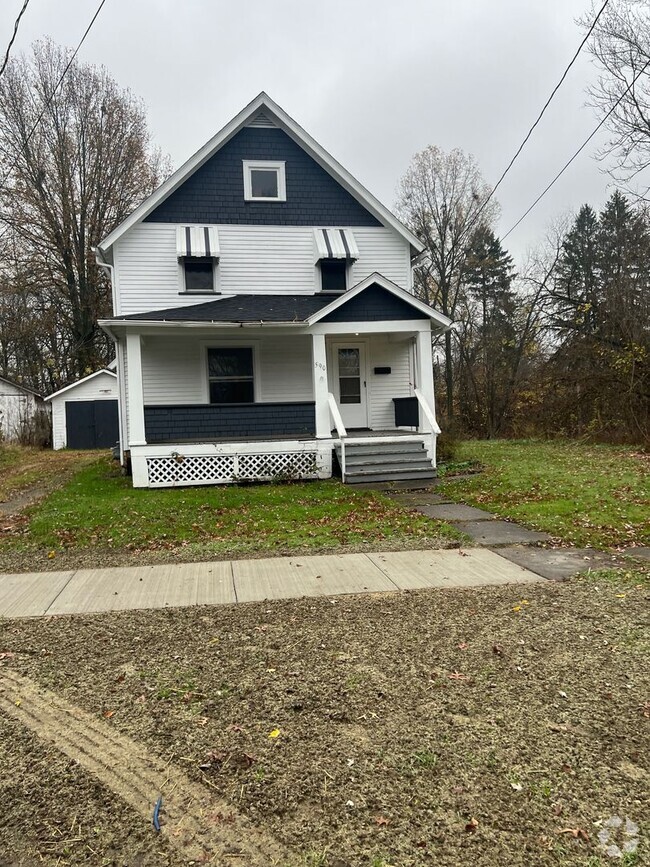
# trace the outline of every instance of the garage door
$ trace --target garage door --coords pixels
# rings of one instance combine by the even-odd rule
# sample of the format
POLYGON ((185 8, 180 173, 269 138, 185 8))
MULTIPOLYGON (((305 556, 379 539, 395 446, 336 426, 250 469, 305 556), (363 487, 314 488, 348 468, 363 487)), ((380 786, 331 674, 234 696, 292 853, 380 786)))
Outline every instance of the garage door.
POLYGON ((99 400, 95 401, 69 401, 65 403, 66 413, 67 447, 75 449, 109 448, 115 445, 119 438, 118 427, 118 406, 116 400, 99 400))

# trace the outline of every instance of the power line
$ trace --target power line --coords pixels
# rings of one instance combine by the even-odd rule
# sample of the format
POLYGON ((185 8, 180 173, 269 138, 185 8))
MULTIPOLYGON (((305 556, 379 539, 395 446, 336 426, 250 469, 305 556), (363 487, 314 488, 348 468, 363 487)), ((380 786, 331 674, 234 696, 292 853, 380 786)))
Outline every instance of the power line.
POLYGON ((0 78, 4 72, 8 62, 10 54, 10 52, 15 40, 21 20, 26 10, 30 0, 24 0, 22 7, 16 19, 14 26, 13 33, 9 42, 2 65, 0 69, 0 78))
POLYGON ((583 150, 605 123, 637 81, 650 65, 650 61, 648 61, 637 74, 590 134, 551 181, 514 225, 503 235, 501 240, 505 240, 520 224, 552 187, 583 150))
MULTIPOLYGON (((26 145, 30 140, 40 122, 43 118, 53 99, 88 35, 94 23, 105 4, 106 0, 101 0, 98 7, 63 71, 51 93, 47 98, 43 108, 27 135, 23 144, 26 145)), ((8 178, 19 162, 19 157, 13 163, 0 182, 0 193, 1 193, 8 178)))
POLYGON ((477 218, 487 205, 502 182, 510 170, 534 131, 540 122, 550 104, 563 83, 586 43, 590 37, 597 23, 608 4, 610 0, 605 0, 593 21, 589 29, 555 87, 546 101, 542 109, 500 177, 483 204, 477 215, 477 218))

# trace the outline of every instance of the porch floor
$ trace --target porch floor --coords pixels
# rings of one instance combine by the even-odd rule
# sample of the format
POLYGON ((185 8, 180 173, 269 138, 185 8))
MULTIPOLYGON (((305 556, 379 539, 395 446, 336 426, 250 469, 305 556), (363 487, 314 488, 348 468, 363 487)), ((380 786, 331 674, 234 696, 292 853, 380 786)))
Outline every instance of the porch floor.
MULTIPOLYGON (((315 435, 303 434, 286 434, 282 435, 274 435, 239 437, 218 437, 179 438, 172 440, 164 440, 148 439, 147 445, 167 445, 167 446, 208 442, 213 443, 238 443, 296 441, 301 442, 312 442, 317 439, 315 435)), ((401 429, 385 430, 353 429, 347 431, 347 439, 379 437, 392 437, 413 436, 417 435, 417 431, 410 431, 401 429)), ((331 434, 332 440, 338 440, 338 433, 334 429, 331 434)))

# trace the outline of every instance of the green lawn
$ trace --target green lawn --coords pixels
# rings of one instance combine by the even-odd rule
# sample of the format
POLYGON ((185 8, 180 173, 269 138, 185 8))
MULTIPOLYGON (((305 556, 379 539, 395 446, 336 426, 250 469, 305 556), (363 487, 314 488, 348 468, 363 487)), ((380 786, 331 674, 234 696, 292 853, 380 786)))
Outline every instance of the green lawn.
POLYGON ((455 501, 470 503, 539 530, 545 531, 568 544, 606 549, 624 546, 650 544, 650 456, 632 447, 597 445, 563 441, 463 441, 458 450, 458 461, 479 462, 485 470, 469 479, 443 480, 441 491, 455 501))
MULTIPOLYGON (((0 551, 36 553, 41 560, 51 550, 58 563, 61 553, 82 551, 125 552, 130 554, 172 552, 186 559, 357 547, 367 545, 441 544, 461 537, 451 527, 406 510, 375 492, 353 490, 334 481, 265 485, 204 487, 149 490, 132 488, 131 479, 122 476, 115 463, 103 458, 79 470, 72 479, 27 512, 24 525, 0 545, 0 551)), ((112 565, 105 557, 96 565, 112 565)))

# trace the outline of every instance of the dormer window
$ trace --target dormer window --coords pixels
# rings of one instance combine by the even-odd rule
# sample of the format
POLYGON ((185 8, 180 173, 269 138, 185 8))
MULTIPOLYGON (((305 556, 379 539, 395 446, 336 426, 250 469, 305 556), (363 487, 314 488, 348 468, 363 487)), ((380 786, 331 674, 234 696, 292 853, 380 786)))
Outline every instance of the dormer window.
POLYGON ((243 160, 244 197, 246 201, 277 202, 286 202, 285 161, 259 161, 243 160))
POLYGON ((322 259, 320 262, 321 280, 321 292, 343 293, 348 289, 347 281, 347 276, 348 264, 346 260, 342 259, 322 259))
POLYGON ((315 229, 314 234, 316 250, 316 260, 320 273, 320 290, 325 293, 344 293, 349 287, 349 276, 351 265, 360 256, 352 231, 348 229, 327 229, 315 229))
POLYGON ((217 228, 213 226, 177 226, 177 255, 183 271, 183 292, 190 294, 214 294, 217 290, 217 268, 220 252, 217 228))

